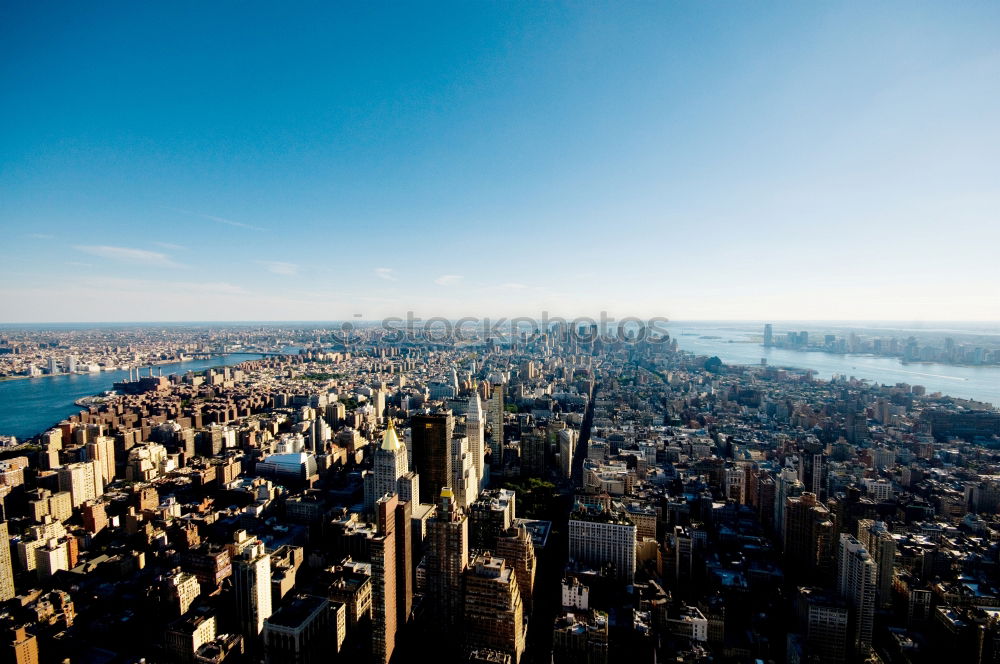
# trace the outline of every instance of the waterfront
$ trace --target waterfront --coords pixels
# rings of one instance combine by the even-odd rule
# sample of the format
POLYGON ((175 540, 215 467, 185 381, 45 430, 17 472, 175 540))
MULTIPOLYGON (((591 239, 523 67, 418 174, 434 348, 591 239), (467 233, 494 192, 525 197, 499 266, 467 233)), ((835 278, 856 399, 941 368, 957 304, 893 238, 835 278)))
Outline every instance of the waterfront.
MULTIPOLYGON (((112 389, 113 383, 129 377, 127 369, 90 374, 66 374, 2 381, 0 385, 0 435, 15 435, 19 441, 25 440, 47 429, 69 415, 82 410, 73 401, 86 396, 96 395, 112 389)), ((259 359, 264 356, 257 354, 232 354, 204 360, 196 360, 155 366, 154 373, 162 370, 163 375, 205 370, 212 367, 232 365, 245 361, 259 359)))
POLYGON ((995 405, 1000 404, 1000 368, 983 366, 979 367, 924 363, 903 364, 896 358, 861 355, 844 355, 815 351, 798 351, 776 348, 767 348, 752 339, 761 335, 761 328, 738 325, 699 323, 677 323, 666 326, 670 333, 677 341, 680 349, 700 355, 717 356, 726 364, 758 364, 764 358, 770 366, 791 367, 816 370, 818 378, 829 379, 835 374, 869 380, 884 384, 907 383, 926 387, 928 393, 939 392, 952 396, 986 402, 995 405), (718 337, 708 339, 704 336, 718 337))

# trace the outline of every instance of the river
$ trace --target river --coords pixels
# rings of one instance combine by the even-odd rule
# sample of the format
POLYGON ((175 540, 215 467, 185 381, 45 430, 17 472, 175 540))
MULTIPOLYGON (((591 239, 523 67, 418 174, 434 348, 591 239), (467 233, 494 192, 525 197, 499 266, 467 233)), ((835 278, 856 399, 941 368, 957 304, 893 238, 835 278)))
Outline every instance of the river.
POLYGON ((726 364, 759 364, 763 358, 772 366, 814 369, 819 378, 829 379, 836 374, 888 384, 905 383, 924 386, 929 393, 938 392, 956 397, 976 400, 996 405, 1000 404, 1000 367, 980 366, 963 366, 929 363, 916 363, 904 364, 896 358, 865 355, 845 355, 813 351, 799 351, 766 347, 751 338, 761 336, 763 329, 721 324, 716 326, 704 323, 678 324, 666 325, 670 333, 677 341, 680 349, 701 355, 717 356, 726 364))
MULTIPOLYGON (((113 383, 128 378, 129 373, 126 369, 88 374, 66 374, 0 381, 0 434, 16 436, 20 442, 46 430, 66 417, 82 410, 74 402, 82 397, 100 394, 113 388, 113 383)), ((232 354, 204 360, 196 360, 154 366, 154 374, 162 369, 163 375, 203 370, 263 358, 258 354, 232 354)))

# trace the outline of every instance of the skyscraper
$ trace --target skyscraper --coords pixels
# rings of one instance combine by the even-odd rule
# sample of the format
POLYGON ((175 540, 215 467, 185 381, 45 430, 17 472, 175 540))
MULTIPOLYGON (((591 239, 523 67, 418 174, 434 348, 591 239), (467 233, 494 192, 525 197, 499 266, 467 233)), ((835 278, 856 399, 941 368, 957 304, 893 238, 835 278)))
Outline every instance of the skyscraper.
POLYGON ((483 413, 479 393, 474 392, 469 400, 466 424, 466 433, 469 443, 469 449, 473 461, 473 465, 479 484, 478 488, 480 492, 485 489, 485 430, 483 413))
POLYGON ((451 462, 452 454, 452 440, 454 428, 454 418, 450 411, 416 415, 411 420, 411 430, 415 471, 419 474, 419 494, 429 499, 440 496, 443 488, 451 486, 452 472, 451 462))
POLYGON ((464 630, 467 649, 486 648, 508 654, 513 664, 518 663, 525 647, 525 639, 522 601, 515 572, 502 558, 493 557, 488 552, 473 559, 465 575, 464 630))
POLYGON ((462 576, 468 564, 469 552, 469 526, 467 516, 457 504, 451 488, 446 486, 440 492, 437 514, 428 524, 428 535, 426 565, 427 577, 427 593, 431 609, 441 627, 450 628, 460 624, 462 608, 462 576))
POLYGON ((861 519, 858 523, 858 539, 873 558, 878 568, 876 598, 877 606, 885 608, 891 606, 892 600, 892 587, 896 550, 896 543, 884 522, 861 519))
POLYGON ((497 468, 502 469, 504 462, 504 430, 503 426, 504 416, 504 401, 503 397, 504 383, 499 383, 493 386, 491 395, 486 409, 491 431, 492 464, 497 468))
POLYGON ((503 558, 507 565, 513 569, 517 579, 525 614, 531 613, 532 607, 532 601, 535 578, 536 558, 532 541, 527 529, 523 524, 519 524, 498 535, 497 540, 496 553, 499 558, 503 558))
POLYGON ((829 573, 832 567, 835 532, 835 528, 828 509, 817 502, 815 494, 805 491, 801 496, 787 498, 784 513, 785 524, 783 528, 784 540, 784 555, 789 569, 799 572, 811 572, 818 569, 829 573))
POLYGON ((769 347, 773 345, 773 328, 772 324, 765 324, 764 329, 763 342, 764 346, 769 347))
POLYGON ((5 602, 11 599, 16 595, 13 577, 10 542, 8 525, 5 520, 0 523, 0 542, 4 542, 0 547, 0 602, 5 602))
POLYGON ((376 500, 388 493, 398 494, 401 501, 410 501, 417 497, 409 495, 412 491, 410 482, 400 482, 409 471, 406 448, 399 439, 391 418, 389 418, 387 427, 383 435, 382 442, 373 455, 373 471, 366 478, 365 490, 366 512, 373 514, 376 500))
POLYGON ((874 621, 877 575, 877 566, 861 543, 853 536, 846 534, 840 534, 838 585, 839 592, 847 602, 850 610, 850 644, 856 656, 864 656, 871 650, 874 621))
POLYGON ((272 610, 271 594, 270 559, 262 542, 255 538, 245 538, 246 532, 238 531, 236 548, 239 552, 233 560, 233 573, 235 596, 240 625, 250 650, 254 647, 263 628, 265 620, 271 616, 272 610))
POLYGON ((636 566, 636 526, 624 516, 613 512, 581 509, 574 512, 569 518, 569 556, 573 561, 603 567, 610 566, 613 570, 614 575, 628 583, 633 582, 636 566))
POLYGON ((387 494, 377 499, 375 507, 377 534, 371 541, 372 585, 372 653, 374 661, 380 664, 388 664, 395 649, 395 638, 397 626, 397 595, 396 591, 397 577, 396 537, 395 535, 397 496, 393 494, 387 494))

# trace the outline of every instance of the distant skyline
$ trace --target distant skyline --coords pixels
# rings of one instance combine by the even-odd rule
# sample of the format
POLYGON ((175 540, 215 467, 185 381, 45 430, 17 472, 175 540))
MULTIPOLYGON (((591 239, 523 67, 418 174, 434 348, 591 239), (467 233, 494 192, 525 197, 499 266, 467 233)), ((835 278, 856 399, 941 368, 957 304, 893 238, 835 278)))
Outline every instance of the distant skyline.
POLYGON ((672 320, 823 321, 1000 321, 1000 186, 1000 3, 940 3, 434 3, 418 4, 184 2, 167 4, 6 3, 0 10, 0 83, 8 98, 0 108, 0 231, 3 239, 0 322, 271 321, 375 320, 412 311, 422 317, 539 315, 668 317, 672 320))

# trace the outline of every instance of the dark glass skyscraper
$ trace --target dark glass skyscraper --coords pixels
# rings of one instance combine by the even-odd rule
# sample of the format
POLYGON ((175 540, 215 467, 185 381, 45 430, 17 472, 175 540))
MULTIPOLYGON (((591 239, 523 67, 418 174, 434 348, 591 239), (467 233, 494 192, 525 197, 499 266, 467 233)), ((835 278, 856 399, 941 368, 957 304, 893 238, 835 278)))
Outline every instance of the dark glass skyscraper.
POLYGON ((436 500, 444 486, 451 486, 451 443, 454 427, 454 418, 450 411, 417 415, 411 419, 411 427, 414 467, 419 476, 419 494, 427 500, 436 500))

